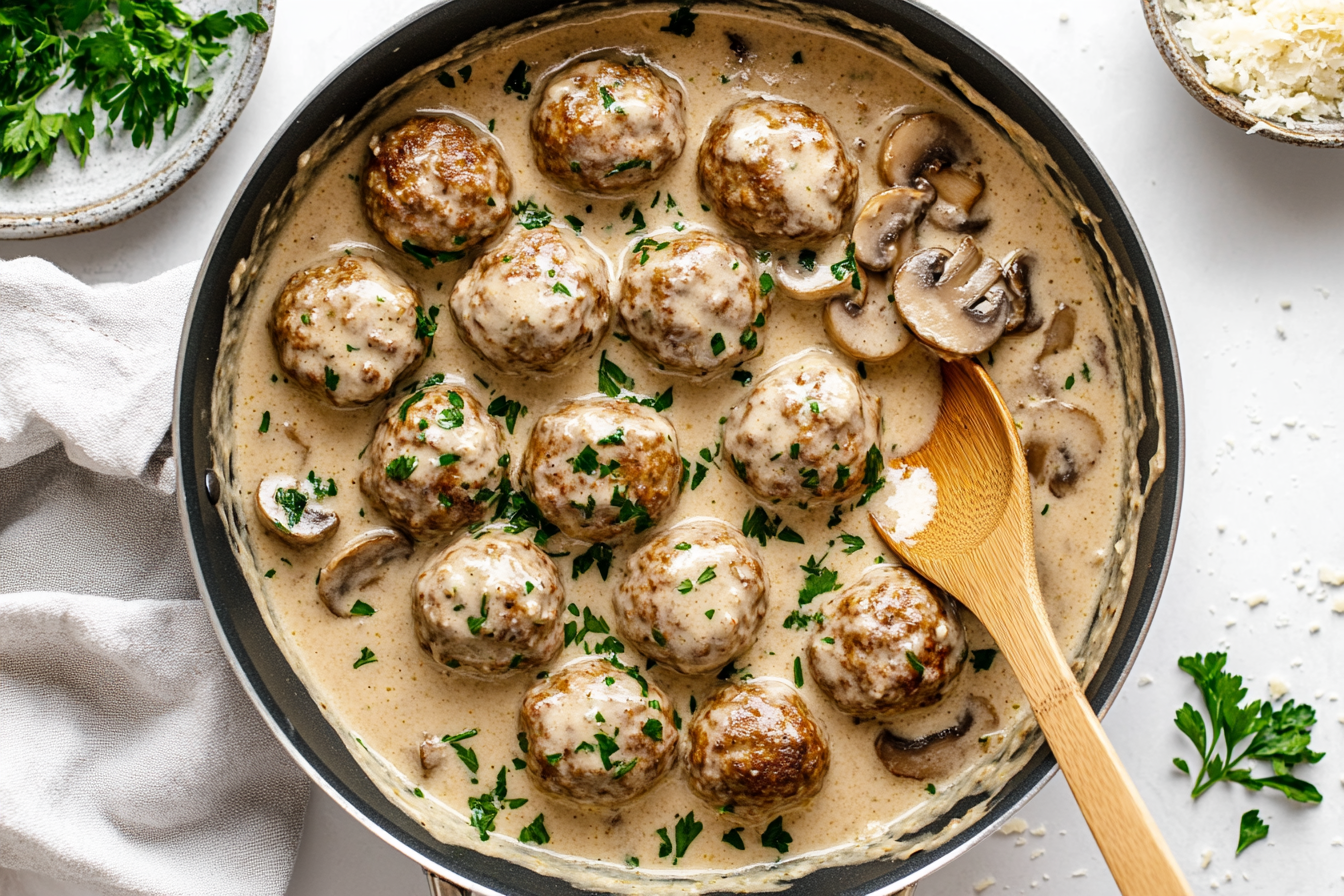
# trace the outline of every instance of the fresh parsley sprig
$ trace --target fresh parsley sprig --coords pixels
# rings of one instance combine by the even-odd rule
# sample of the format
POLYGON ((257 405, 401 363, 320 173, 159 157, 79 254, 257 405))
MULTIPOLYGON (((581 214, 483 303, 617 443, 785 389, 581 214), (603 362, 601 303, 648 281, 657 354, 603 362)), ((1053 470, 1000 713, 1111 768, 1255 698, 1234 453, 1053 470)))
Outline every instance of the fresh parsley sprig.
MULTIPOLYGON (((1175 724, 1193 743, 1201 755, 1201 767, 1195 779, 1191 797, 1198 798, 1220 780, 1238 783, 1256 792, 1268 788, 1279 791, 1292 800, 1318 804, 1323 797, 1313 785, 1290 774, 1294 765, 1318 763, 1325 754, 1310 750, 1311 730, 1316 720, 1313 707, 1289 700, 1277 711, 1266 701, 1256 700, 1241 706, 1247 694, 1240 676, 1225 672, 1226 653, 1213 652, 1180 658, 1177 665, 1194 679, 1208 711, 1209 722, 1188 702, 1176 712, 1175 724), (1254 760, 1270 763, 1274 775, 1257 777, 1241 763, 1254 760), (1247 743, 1238 753, 1238 744, 1247 743)), ((1190 775, 1188 762, 1178 757, 1172 761, 1182 771, 1190 775)))
POLYGON ((169 0, 38 0, 20 5, 4 5, 0 12, 0 176, 19 180, 52 160, 62 136, 82 166, 89 154, 96 129, 95 111, 102 111, 108 134, 119 120, 135 147, 150 146, 160 125, 165 138, 173 134, 179 110, 213 92, 213 80, 200 74, 229 48, 222 41, 241 27, 254 34, 268 30, 265 20, 254 12, 231 17, 223 10, 194 18, 169 0), (58 111, 39 108, 39 101, 56 85, 82 90, 79 105, 58 111))

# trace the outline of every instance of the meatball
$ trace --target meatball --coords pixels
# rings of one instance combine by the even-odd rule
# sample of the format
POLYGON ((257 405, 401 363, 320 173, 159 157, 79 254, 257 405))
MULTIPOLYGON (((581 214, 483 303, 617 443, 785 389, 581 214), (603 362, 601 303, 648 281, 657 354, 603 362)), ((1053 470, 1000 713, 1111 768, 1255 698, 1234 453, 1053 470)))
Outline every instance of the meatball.
POLYGON ((517 229, 476 262, 454 287, 448 304, 462 340, 504 373, 553 372, 567 367, 591 351, 606 333, 610 316, 609 271, 604 257, 578 236, 552 226, 529 230, 517 229))
POLYGON ((522 537, 489 531, 476 538, 463 538, 429 560, 416 579, 412 608, 416 637, 433 661, 452 668, 462 667, 484 673, 500 673, 515 669, 529 670, 552 661, 561 648, 562 627, 559 620, 564 598, 563 584, 556 566, 543 551, 522 537))
POLYGON ((783 362, 760 379, 744 401, 729 412, 722 448, 737 476, 762 500, 843 502, 863 492, 867 465, 880 466, 880 399, 872 394, 850 369, 840 366, 825 352, 809 352, 783 362))
POLYGON ((530 123, 537 167, 558 184, 576 190, 606 195, 629 192, 658 178, 681 155, 685 142, 682 91, 666 83, 650 66, 593 59, 570 66, 553 77, 546 86, 530 123))
POLYGON ((523 485, 544 516, 569 536, 593 542, 615 541, 654 527, 679 501, 682 467, 675 430, 669 421, 651 408, 614 398, 571 401, 536 421, 523 455, 523 485))
POLYGON ((820 791, 830 762, 828 741, 798 692, 782 680, 762 679, 730 684, 701 706, 688 727, 688 775, 691 789, 712 808, 725 809, 749 821, 760 820, 810 799, 820 791))
POLYGON ((414 393, 401 403, 391 401, 367 448, 359 485, 375 506, 395 524, 419 540, 437 537, 484 518, 489 500, 507 474, 508 460, 499 423, 490 417, 476 396, 462 384, 442 383, 442 376, 430 377, 439 382, 414 393))
POLYGON ((487 240, 509 224, 510 216, 509 201, 511 175, 495 144, 469 126, 449 117, 413 117, 394 129, 371 138, 370 155, 363 177, 363 202, 370 222, 392 245, 403 249, 405 242, 432 252, 457 252, 487 240))
POLYGON ((653 238, 642 239, 627 257, 616 308, 633 343, 666 369, 699 376, 713 375, 743 363, 761 353, 759 328, 764 326, 770 302, 761 292, 750 255, 745 248, 711 233, 694 233, 663 242, 653 238))
POLYGON ((873 567, 822 607, 824 622, 814 630, 806 652, 813 679, 844 713, 868 716, 906 711, 934 704, 962 669, 968 650, 965 632, 954 603, 941 591, 907 568, 888 564, 873 567))
POLYGON ((823 239, 839 233, 856 198, 857 168, 844 152, 838 132, 826 118, 803 104, 757 97, 727 108, 711 123, 698 153, 698 176, 701 191, 721 219, 742 232, 759 237, 802 241, 823 239))
POLYGON ((614 657, 580 659, 535 684, 524 697, 519 717, 526 742, 527 769, 537 784, 545 791, 585 803, 618 804, 648 792, 676 762, 679 735, 673 720, 671 702, 658 686, 645 680, 635 665, 627 666, 614 657))
POLYGON ((293 382, 340 408, 365 406, 385 396, 398 378, 420 365, 429 343, 418 335, 418 322, 424 315, 416 291, 400 277, 369 258, 351 255, 292 275, 277 299, 269 327, 279 364, 293 382))
POLYGON ((769 581, 760 557, 743 535, 719 520, 697 519, 671 527, 635 551, 627 560, 625 576, 614 598, 618 633, 644 654, 687 675, 717 670, 746 650, 755 639, 767 610, 769 581))

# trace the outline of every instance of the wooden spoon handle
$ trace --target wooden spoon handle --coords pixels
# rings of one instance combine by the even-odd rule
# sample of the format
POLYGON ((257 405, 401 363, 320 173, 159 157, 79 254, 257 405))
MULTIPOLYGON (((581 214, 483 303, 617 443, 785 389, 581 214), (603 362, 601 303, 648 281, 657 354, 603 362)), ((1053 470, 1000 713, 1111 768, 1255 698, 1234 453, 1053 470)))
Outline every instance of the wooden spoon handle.
POLYGON ((998 642, 1025 691, 1032 709, 1121 892, 1127 896, 1190 896, 1191 890, 1167 845, 1061 653, 1038 599, 1035 613, 1030 610, 1031 601, 1018 599, 1015 604, 1023 610, 1008 636, 998 642))

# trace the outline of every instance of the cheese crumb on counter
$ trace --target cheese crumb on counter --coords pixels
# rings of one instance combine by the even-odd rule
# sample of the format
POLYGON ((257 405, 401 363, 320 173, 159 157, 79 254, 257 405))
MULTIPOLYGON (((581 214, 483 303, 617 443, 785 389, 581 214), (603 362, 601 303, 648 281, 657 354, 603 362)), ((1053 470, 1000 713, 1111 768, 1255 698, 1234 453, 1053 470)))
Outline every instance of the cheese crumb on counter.
POLYGON ((1322 565, 1318 571, 1318 577, 1320 582, 1328 585, 1337 586, 1344 586, 1344 571, 1337 571, 1326 565, 1322 565))
POLYGON ((988 877, 972 885, 975 893, 981 893, 983 892, 996 883, 995 877, 988 877))
POLYGON ((1243 98, 1246 110, 1256 116, 1286 121, 1295 118, 1310 121, 1340 117, 1340 100, 1344 95, 1344 11, 1339 3, 1328 0, 1164 0, 1163 7, 1180 18, 1172 28, 1193 55, 1202 57, 1207 78, 1212 87, 1243 98))
POLYGON ((1015 817, 1003 825, 999 830, 999 833, 1005 835, 1016 835, 1025 832, 1028 828, 1028 823, 1023 819, 1019 817, 1015 817))
POLYGON ((1267 682, 1267 686, 1271 695, 1271 699, 1276 701, 1281 699, 1287 694, 1290 689, 1289 684, 1277 676, 1271 676, 1267 682))

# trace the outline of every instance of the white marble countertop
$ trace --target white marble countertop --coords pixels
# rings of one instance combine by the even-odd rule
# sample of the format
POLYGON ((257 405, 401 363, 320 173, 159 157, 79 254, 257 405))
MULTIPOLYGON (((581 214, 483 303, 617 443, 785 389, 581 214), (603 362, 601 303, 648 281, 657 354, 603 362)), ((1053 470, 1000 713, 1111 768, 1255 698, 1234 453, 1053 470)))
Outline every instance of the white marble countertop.
MULTIPOLYGON (((1344 151, 1303 149, 1245 135, 1201 108, 1171 77, 1149 39, 1137 0, 935 0, 932 5, 985 42, 1032 81, 1075 127, 1119 188, 1147 244, 1169 303, 1182 365, 1187 421, 1184 506, 1171 573, 1151 633, 1105 725, 1197 892, 1215 888, 1247 893, 1335 893, 1344 888, 1344 704, 1336 698, 1344 689, 1344 589, 1321 584, 1320 567, 1344 568, 1344 247, 1344 151), (1268 792, 1256 795, 1221 784, 1193 804, 1170 758, 1194 753, 1171 723, 1175 708, 1198 695, 1175 663, 1178 655, 1229 648, 1231 669, 1247 676, 1251 697, 1266 697, 1271 676, 1289 684, 1288 696, 1317 706, 1315 746, 1328 756, 1303 774, 1323 792, 1324 804, 1305 808, 1268 792), (1239 816, 1255 806, 1272 829, 1269 838, 1234 858, 1239 816)), ((283 0, 264 76, 248 108, 208 165, 178 192, 135 219, 96 233, 25 244, 0 243, 0 257, 40 254, 88 281, 139 280, 202 255, 237 185, 273 132, 318 82, 382 28, 422 5, 418 0, 283 0)), ((1117 892, 1061 777, 1056 777, 1020 815, 1034 833, 996 835, 920 885, 920 896, 982 892, 1055 892, 1092 896, 1117 892)), ((422 896, 426 888, 420 870, 315 792, 290 892, 292 896, 422 896)), ((32 896, 78 896, 75 890, 54 886, 32 896)))

